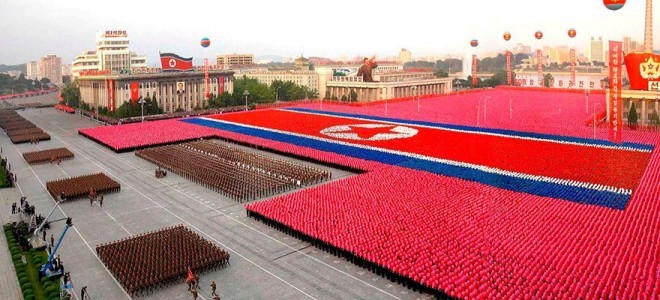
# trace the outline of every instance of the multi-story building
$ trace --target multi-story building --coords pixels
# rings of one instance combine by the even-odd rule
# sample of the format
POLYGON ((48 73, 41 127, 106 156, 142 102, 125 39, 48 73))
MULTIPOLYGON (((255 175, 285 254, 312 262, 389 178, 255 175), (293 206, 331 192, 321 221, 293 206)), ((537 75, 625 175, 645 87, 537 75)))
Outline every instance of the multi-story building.
POLYGON ((357 101, 362 102, 368 102, 394 98, 411 97, 432 94, 448 94, 452 92, 452 78, 436 78, 432 72, 421 72, 407 73, 401 72, 401 73, 380 74, 380 81, 374 82, 363 82, 361 77, 351 76, 334 76, 327 83, 328 97, 340 99, 344 97, 349 98, 352 92, 357 94, 357 101))
POLYGON ((527 45, 524 45, 520 43, 518 43, 514 49, 514 53, 530 54, 532 52, 531 50, 531 46, 527 45))
MULTIPOLYGON (((80 90, 80 100, 94 108, 105 107, 112 111, 121 106, 123 103, 146 97, 155 98, 159 106, 164 112, 169 113, 179 110, 189 111, 197 107, 207 107, 205 72, 198 68, 193 71, 187 72, 162 72, 158 69, 147 69, 145 74, 134 73, 130 74, 112 73, 108 70, 83 72, 77 79, 77 83, 80 90)), ((233 93, 233 71, 209 70, 209 92, 213 94, 219 94, 224 92, 233 93)))
POLYGON ((398 62, 402 64, 404 64, 411 61, 412 59, 412 55, 410 51, 404 48, 402 48, 399 53, 398 62))
POLYGON ((570 62, 570 51, 568 47, 566 46, 561 46, 557 47, 552 47, 548 48, 546 54, 550 62, 555 62, 559 64, 560 65, 564 63, 565 62, 570 62))
POLYGON ((62 75, 61 58, 54 54, 50 54, 41 58, 39 63, 40 75, 41 78, 48 78, 51 83, 58 85, 62 85, 62 75))
POLYGON ((73 63, 72 71, 73 77, 78 77, 81 72, 96 70, 108 70, 114 73, 130 73, 132 68, 147 68, 146 56, 141 56, 129 50, 129 46, 130 42, 126 31, 120 30, 109 31, 97 32, 96 41, 96 50, 86 50, 76 57, 73 63))
POLYGON ((217 55, 217 63, 218 67, 225 69, 236 67, 252 65, 254 64, 254 58, 253 54, 226 54, 222 55, 217 55))
POLYGON ((62 76, 71 76, 72 74, 72 65, 70 64, 65 64, 61 66, 62 72, 61 70, 62 76))
POLYGON ((623 37, 622 48, 622 52, 623 50, 624 55, 627 54, 631 53, 630 51, 630 47, 632 40, 630 37, 623 37))
POLYGON ((26 78, 32 80, 41 80, 39 66, 39 62, 35 61, 31 61, 26 64, 26 78))
POLYGON ((595 37, 591 37, 590 46, 589 58, 591 62, 604 62, 604 44, 601 36, 596 41, 595 37))

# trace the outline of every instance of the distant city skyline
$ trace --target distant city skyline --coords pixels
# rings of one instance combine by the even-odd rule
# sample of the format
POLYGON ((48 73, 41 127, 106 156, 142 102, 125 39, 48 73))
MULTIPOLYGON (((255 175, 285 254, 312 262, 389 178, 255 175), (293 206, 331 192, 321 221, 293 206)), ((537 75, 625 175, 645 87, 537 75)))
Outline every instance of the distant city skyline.
MULTIPOLYGON (((302 55, 336 59, 360 56, 397 57, 402 47, 411 51, 412 57, 458 55, 474 51, 468 45, 471 38, 479 39, 480 44, 475 52, 482 54, 514 47, 519 43, 535 48, 565 46, 577 47, 579 52, 587 53, 591 36, 622 41, 625 35, 641 43, 644 39, 644 1, 628 1, 620 11, 608 11, 600 1, 577 1, 559 0, 551 2, 479 1, 443 3, 414 0, 403 2, 350 1, 346 0, 305 2, 294 0, 273 1, 259 0, 248 0, 237 2, 203 1, 143 3, 120 0, 108 4, 83 1, 65 1, 53 6, 51 2, 37 0, 17 1, 0 0, 3 8, 0 12, 2 27, 0 37, 4 45, 0 50, 0 64, 20 64, 35 60, 47 54, 56 54, 62 57, 62 64, 70 64, 81 51, 93 48, 96 32, 106 30, 126 30, 131 40, 131 51, 147 55, 149 67, 158 64, 158 51, 174 52, 184 56, 193 56, 197 65, 206 57, 214 61, 215 55, 235 53, 252 53, 257 58, 269 56, 294 57, 302 55), (211 47, 205 50, 199 46, 199 40, 205 36, 211 38, 211 47), (568 28, 577 28, 577 37, 569 40, 567 33, 568 28), (533 33, 537 30, 545 32, 542 41, 534 40, 533 33), (513 35, 511 41, 505 42, 501 36, 507 30, 513 35)), ((652 8, 657 16, 660 5, 652 8)), ((654 49, 658 49, 658 40, 656 36, 654 49)))

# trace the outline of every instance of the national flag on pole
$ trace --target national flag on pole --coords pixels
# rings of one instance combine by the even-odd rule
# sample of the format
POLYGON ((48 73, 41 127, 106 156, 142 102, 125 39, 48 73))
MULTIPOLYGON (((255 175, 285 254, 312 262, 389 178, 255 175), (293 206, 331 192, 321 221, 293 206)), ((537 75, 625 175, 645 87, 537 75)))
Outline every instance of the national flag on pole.
POLYGON ((192 57, 188 58, 185 58, 173 53, 160 53, 160 58, 163 71, 167 72, 174 71, 193 71, 193 66, 192 57))

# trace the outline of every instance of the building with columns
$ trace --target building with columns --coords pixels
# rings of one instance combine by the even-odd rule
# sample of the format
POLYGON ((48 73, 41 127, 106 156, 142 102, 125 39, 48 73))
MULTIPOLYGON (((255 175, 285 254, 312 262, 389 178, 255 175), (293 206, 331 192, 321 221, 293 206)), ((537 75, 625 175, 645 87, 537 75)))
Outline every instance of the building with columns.
MULTIPOLYGON (((180 110, 189 111, 197 107, 205 107, 208 103, 206 98, 205 75, 203 71, 196 70, 189 72, 165 72, 151 71, 145 74, 113 74, 108 71, 103 71, 84 73, 76 80, 80 91, 80 101, 94 108, 106 107, 112 111, 126 102, 131 101, 131 94, 135 93, 139 98, 155 97, 160 108, 166 113, 180 110), (178 86, 183 87, 183 92, 178 91, 178 86), (132 87, 137 87, 137 91, 132 91, 132 87)), ((219 94, 224 92, 233 93, 233 72, 224 70, 209 70, 210 93, 219 94)))
MULTIPOLYGON (((626 125, 628 122, 628 113, 634 104, 638 117, 638 125, 646 126, 651 125, 650 119, 654 110, 658 113, 660 113, 660 91, 627 90, 621 90, 621 96, 623 112, 622 119, 626 125)), ((609 111, 609 101, 606 101, 606 107, 608 113, 609 111)), ((609 99, 609 88, 606 92, 607 99, 609 99)))
POLYGON ((417 72, 415 73, 397 73, 381 74, 378 82, 363 82, 362 77, 350 76, 335 76, 328 82, 326 87, 330 97, 335 97, 340 100, 343 96, 350 98, 351 91, 355 91, 358 95, 357 102, 368 102, 394 98, 409 97, 417 95, 438 94, 448 94, 452 92, 452 78, 436 78, 432 72, 417 72))

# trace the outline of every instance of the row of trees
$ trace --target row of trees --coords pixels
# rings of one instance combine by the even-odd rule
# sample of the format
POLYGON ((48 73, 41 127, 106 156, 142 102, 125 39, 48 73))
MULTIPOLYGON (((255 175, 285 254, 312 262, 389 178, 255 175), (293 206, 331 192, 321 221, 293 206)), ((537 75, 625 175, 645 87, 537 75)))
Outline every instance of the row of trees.
POLYGON ((277 100, 282 101, 288 101, 304 99, 315 99, 319 97, 317 89, 311 89, 306 86, 296 84, 290 81, 275 80, 269 85, 260 82, 256 79, 243 76, 234 80, 234 89, 232 94, 226 92, 219 95, 212 95, 208 105, 212 108, 216 108, 232 106, 239 106, 245 104, 245 99, 244 92, 247 90, 249 94, 248 98, 248 102, 252 104, 258 104, 271 103, 277 100))
POLYGON ((23 73, 18 78, 14 78, 7 74, 0 74, 0 95, 20 94, 32 91, 37 91, 51 88, 49 87, 50 80, 46 78, 42 78, 41 80, 35 80, 27 79, 23 73))
MULTIPOLYGON (((447 77, 442 75, 446 73, 455 73, 463 71, 463 60, 459 59, 447 59, 445 60, 439 60, 435 62, 417 61, 409 62, 404 65, 404 69, 429 69, 434 71, 438 77, 447 77)), ((489 57, 481 59, 477 59, 477 63, 479 72, 484 72, 493 73, 506 68, 506 56, 503 54, 499 54, 495 57, 489 57)), ((524 60, 530 57, 526 54, 518 53, 512 55, 512 65, 515 70, 515 65, 520 65, 524 60)))
MULTIPOLYGON (((629 110, 627 120, 628 118, 628 126, 632 128, 636 128, 639 120, 639 116, 636 110, 636 109, 635 105, 631 105, 629 110)), ((655 109, 654 108, 649 119, 649 125, 654 127, 656 128, 660 127, 660 117, 655 109)))

